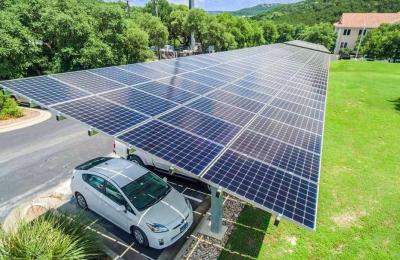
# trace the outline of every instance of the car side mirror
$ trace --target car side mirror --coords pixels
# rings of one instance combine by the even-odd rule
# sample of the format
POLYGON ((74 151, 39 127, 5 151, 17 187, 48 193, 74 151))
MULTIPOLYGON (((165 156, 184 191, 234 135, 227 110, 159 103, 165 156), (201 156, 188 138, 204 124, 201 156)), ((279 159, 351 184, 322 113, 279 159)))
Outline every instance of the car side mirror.
POLYGON ((126 212, 127 211, 125 205, 118 205, 116 209, 118 210, 116 211, 122 212, 126 212))
POLYGON ((166 183, 168 181, 167 177, 163 177, 163 179, 166 183))

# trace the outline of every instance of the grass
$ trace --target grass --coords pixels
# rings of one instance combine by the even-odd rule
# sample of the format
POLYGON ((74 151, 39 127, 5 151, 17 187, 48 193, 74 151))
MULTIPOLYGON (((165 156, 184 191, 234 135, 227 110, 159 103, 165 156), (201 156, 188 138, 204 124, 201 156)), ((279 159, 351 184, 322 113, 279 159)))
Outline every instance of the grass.
MULTIPOLYGON (((374 62, 336 61, 331 64, 323 154, 319 198, 317 232, 307 231, 283 220, 277 228, 271 224, 267 228, 254 220, 267 213, 260 211, 249 214, 245 211, 240 215, 240 221, 246 221, 252 226, 258 226, 266 232, 259 246, 247 245, 250 237, 250 229, 236 228, 227 244, 230 250, 260 259, 300 259, 309 258, 313 259, 326 258, 355 259, 400 259, 400 64, 393 64, 374 62)), ((230 259, 239 257, 226 251, 221 254, 221 259, 230 259)), ((258 234, 256 230, 251 232, 258 234)))
POLYGON ((23 115, 22 109, 18 106, 15 100, 4 95, 2 91, 0 91, 0 120, 6 120, 6 119, 22 117, 23 115))
POLYGON ((95 232, 85 228, 89 222, 80 216, 70 216, 60 213, 48 212, 31 222, 27 222, 23 221, 19 223, 16 231, 12 232, 5 232, 0 229, 0 259, 94 259, 101 259, 103 255, 102 252, 102 245, 101 241, 95 232))

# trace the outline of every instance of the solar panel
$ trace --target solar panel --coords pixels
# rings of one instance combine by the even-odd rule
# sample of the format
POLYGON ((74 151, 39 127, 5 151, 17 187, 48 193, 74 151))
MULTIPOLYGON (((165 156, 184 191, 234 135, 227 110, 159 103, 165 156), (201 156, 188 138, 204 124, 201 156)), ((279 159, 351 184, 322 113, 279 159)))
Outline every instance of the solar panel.
POLYGON ((194 72, 190 72, 190 73, 181 74, 180 76, 184 78, 198 82, 214 88, 219 87, 227 83, 228 82, 216 79, 203 75, 194 72))
POLYGON ((161 120, 183 129, 187 130, 200 136, 215 142, 222 144, 226 144, 240 131, 240 127, 231 124, 224 121, 202 113, 186 108, 182 107, 177 110, 163 116, 159 118, 161 120))
POLYGON ((239 86, 235 85, 229 85, 223 88, 223 90, 224 90, 234 94, 244 97, 255 100, 255 101, 264 102, 264 103, 268 101, 272 98, 272 96, 265 94, 260 93, 249 89, 243 88, 239 86))
POLYGON ((109 68, 94 69, 89 71, 97 74, 113 80, 130 86, 142 83, 150 80, 151 79, 138 75, 134 74, 118 68, 116 67, 107 67, 109 68))
POLYGON ((226 92, 218 90, 208 95, 207 96, 207 97, 236 107, 247 110, 251 112, 258 112, 263 107, 263 103, 233 94, 226 92))
POLYGON ((154 116, 162 113, 177 106, 177 103, 171 102, 167 100, 148 94, 145 92, 130 88, 122 89, 106 93, 101 96, 110 100, 145 114, 149 116, 154 116))
POLYGON ((265 209, 276 214, 282 214, 286 217, 300 224, 310 228, 315 228, 315 219, 317 199, 317 184, 304 180, 296 176, 255 160, 244 155, 228 150, 221 157, 203 177, 205 179, 220 186, 224 187, 240 197, 256 203, 265 209))
POLYGON ((155 82, 151 82, 140 85, 135 86, 135 89, 136 88, 151 94, 179 103, 183 103, 187 101, 196 97, 197 95, 179 88, 174 87, 160 82, 154 81, 155 82))
POLYGON ((96 97, 91 97, 62 104, 51 107, 53 109, 80 121, 105 133, 113 136, 123 131, 140 122, 144 121, 147 117, 118 105, 96 97))
POLYGON ((238 78, 231 75, 233 74, 228 75, 226 74, 222 74, 212 69, 203 69, 201 70, 197 70, 196 73, 209 77, 222 81, 230 82, 235 80, 238 78))
POLYGON ((52 77, 56 78, 61 81, 75 86, 95 94, 116 89, 124 87, 124 85, 120 83, 97 75, 86 71, 79 71, 75 72, 65 73, 52 75, 52 77))
POLYGON ((193 67, 191 68, 187 66, 186 67, 182 66, 175 66, 171 64, 159 62, 149 62, 151 63, 147 63, 141 64, 141 65, 148 68, 154 69, 167 73, 174 75, 175 75, 186 72, 196 69, 196 67, 193 67))
POLYGON ((183 131, 158 121, 154 120, 146 124, 124 134, 118 137, 123 141, 153 154, 163 159, 168 161, 177 166, 186 169, 192 173, 197 175, 201 173, 204 169, 215 157, 222 149, 222 146, 216 144, 183 131))
POLYGON ((183 78, 176 76, 168 78, 158 80, 160 82, 179 88, 185 90, 198 94, 202 95, 209 92, 213 90, 213 88, 203 84, 183 78))
POLYGON ((167 73, 157 70, 153 69, 143 66, 140 64, 128 64, 130 65, 121 66, 117 68, 123 69, 136 74, 142 76, 153 79, 165 78, 166 77, 171 76, 171 74, 167 73))
POLYGON ((62 83, 54 79, 47 76, 37 77, 6 81, 1 82, 0 85, 6 88, 19 94, 27 97, 42 105, 50 105, 75 99, 84 97, 90 95, 90 93, 82 91, 78 89, 68 85, 62 83))
POLYGON ((242 126, 246 125, 253 117, 255 114, 250 112, 230 105, 220 102, 206 98, 201 98, 187 105, 190 107, 197 110, 214 116, 222 119, 229 122, 242 126))
POLYGON ((292 44, 275 44, 244 49, 147 63, 105 68, 14 81, 0 82, 2 86, 25 95, 55 111, 65 114, 116 138, 125 143, 167 161, 181 172, 204 180, 245 201, 310 229, 315 229, 318 189, 329 62, 329 55, 303 46, 299 47, 292 44))

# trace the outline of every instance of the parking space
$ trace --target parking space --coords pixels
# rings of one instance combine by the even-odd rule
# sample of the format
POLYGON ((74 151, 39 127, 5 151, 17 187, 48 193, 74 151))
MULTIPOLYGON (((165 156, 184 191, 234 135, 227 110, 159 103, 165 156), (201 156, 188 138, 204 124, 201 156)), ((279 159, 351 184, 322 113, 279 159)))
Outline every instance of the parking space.
MULTIPOLYGON (((194 211, 195 211, 193 224, 183 237, 171 246, 162 250, 141 247, 135 244, 131 235, 97 214, 91 211, 82 211, 77 205, 75 199, 71 199, 68 203, 62 206, 60 210, 65 212, 79 215, 82 214, 89 222, 88 228, 93 230, 98 233, 103 240, 106 247, 105 250, 108 255, 115 259, 166 259, 173 258, 185 242, 201 219, 203 214, 198 214, 199 211, 204 213, 208 209, 209 203, 207 188, 202 183, 182 179, 172 176, 167 176, 168 183, 185 196, 190 202, 194 211)), ((167 177, 161 173, 155 172, 162 177, 167 177)))

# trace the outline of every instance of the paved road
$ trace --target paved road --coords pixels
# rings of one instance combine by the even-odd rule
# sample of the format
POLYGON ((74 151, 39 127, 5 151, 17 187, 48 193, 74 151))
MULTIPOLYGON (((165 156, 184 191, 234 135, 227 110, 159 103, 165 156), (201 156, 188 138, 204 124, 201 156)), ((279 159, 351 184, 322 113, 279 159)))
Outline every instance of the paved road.
POLYGON ((28 199, 39 192, 44 191, 65 180, 70 176, 73 168, 77 165, 89 159, 99 156, 103 156, 111 152, 112 148, 112 138, 106 136, 101 134, 91 137, 87 136, 87 128, 71 120, 65 120, 58 122, 53 118, 37 125, 14 131, 0 134, 0 222, 3 221, 10 210, 23 201, 28 199))

